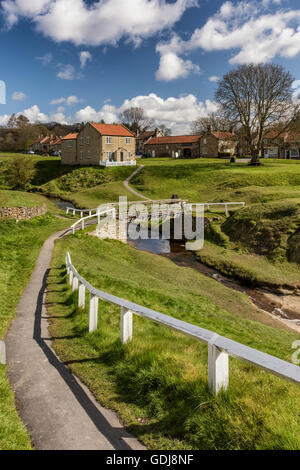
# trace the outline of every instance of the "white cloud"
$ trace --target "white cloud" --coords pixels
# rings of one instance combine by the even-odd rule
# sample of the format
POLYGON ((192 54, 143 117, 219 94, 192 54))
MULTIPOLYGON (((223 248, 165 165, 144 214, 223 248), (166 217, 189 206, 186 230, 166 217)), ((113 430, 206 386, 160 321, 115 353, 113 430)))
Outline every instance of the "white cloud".
MULTIPOLYGON (((217 111, 217 104, 209 100, 204 102, 200 101, 192 94, 185 95, 177 97, 171 97, 164 99, 152 92, 148 95, 142 96, 137 96, 130 99, 126 99, 119 108, 110 104, 105 104, 98 110, 90 106, 80 109, 72 116, 66 116, 64 112, 65 108, 61 106, 57 108, 56 112, 50 114, 50 117, 42 112, 36 104, 22 113, 32 122, 44 122, 55 121, 63 123, 68 123, 92 121, 98 122, 103 120, 108 123, 118 122, 120 113, 130 107, 142 107, 145 111, 148 117, 154 119, 158 125, 163 124, 172 130, 173 135, 180 135, 190 133, 190 127, 192 122, 199 116, 206 116, 210 113, 217 111)), ((8 114, 0 117, 0 124, 5 124, 9 118, 8 114)))
POLYGON ((209 79, 210 82, 217 83, 220 79, 220 77, 216 76, 212 75, 214 76, 210 76, 209 79))
POLYGON ((116 44, 123 36, 138 44, 143 39, 151 36, 164 29, 172 27, 182 16, 186 9, 197 4, 197 0, 176 0, 170 3, 165 0, 131 0, 127 2, 123 0, 110 0, 94 1, 89 5, 83 0, 2 0, 2 6, 8 26, 14 25, 20 18, 24 17, 32 19, 38 31, 58 42, 63 41, 71 41, 77 45, 89 45, 116 44))
POLYGON ((81 69, 83 69, 88 61, 92 61, 92 56, 90 52, 86 51, 83 51, 79 53, 79 54, 81 69))
POLYGON ((68 97, 67 98, 63 97, 57 99, 53 99, 50 103, 51 105, 66 104, 67 106, 71 106, 80 102, 79 98, 76 96, 72 95, 68 97))
POLYGON ((17 101, 23 101, 27 98, 26 94, 25 94, 22 92, 17 92, 17 91, 12 94, 12 100, 17 101))
POLYGON ((57 72, 57 77, 63 80, 74 80, 75 78, 75 69, 72 65, 68 64, 69 65, 59 64, 60 69, 58 73, 57 72))
POLYGON ((33 107, 24 110, 22 114, 28 118, 30 122, 34 123, 37 122, 45 123, 46 122, 49 120, 49 117, 45 114, 41 112, 39 107, 36 105, 31 106, 33 107))
MULTIPOLYGON (((230 64, 257 63, 267 62, 278 56, 290 59, 300 53, 300 10, 286 10, 280 9, 274 12, 274 5, 281 5, 280 0, 265 0, 264 2, 244 0, 237 3, 230 1, 224 2, 218 12, 209 18, 203 27, 195 29, 189 40, 183 40, 177 35, 173 35, 169 42, 159 43, 156 49, 161 55, 160 66, 157 73, 158 77, 162 75, 162 65, 170 53, 177 55, 177 65, 182 55, 200 49, 207 51, 235 51, 230 60, 230 64)), ((167 76, 167 72, 163 75, 167 76)))
POLYGON ((11 116, 6 114, 4 115, 0 115, 0 126, 6 126, 10 117, 11 116))
POLYGON ((52 62, 53 58, 53 57, 52 53, 46 53, 45 55, 40 57, 36 57, 37 60, 41 61, 42 65, 44 66, 48 65, 52 62))
POLYGON ((187 77, 191 73, 200 73, 200 67, 194 64, 189 60, 184 60, 177 55, 173 52, 169 52, 162 55, 160 59, 160 63, 158 71, 156 73, 156 79, 162 81, 169 81, 174 80, 179 78, 183 78, 187 77))

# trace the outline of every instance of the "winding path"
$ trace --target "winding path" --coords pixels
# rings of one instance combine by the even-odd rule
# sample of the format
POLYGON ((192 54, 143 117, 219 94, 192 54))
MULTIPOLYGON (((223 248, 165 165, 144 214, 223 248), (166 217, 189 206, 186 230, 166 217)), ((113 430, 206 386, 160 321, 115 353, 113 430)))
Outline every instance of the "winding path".
POLYGON ((49 335, 45 299, 48 274, 55 240, 63 236, 68 232, 60 232, 53 235, 44 243, 31 278, 18 305, 16 318, 13 322, 6 338, 8 373, 8 377, 15 394, 18 409, 19 413, 31 436, 34 447, 39 450, 145 450, 139 441, 128 433, 120 422, 115 413, 100 406, 86 387, 73 375, 65 364, 60 361, 51 346, 52 340, 49 335))
POLYGON ((134 190, 129 184, 132 179, 140 172, 141 172, 144 167, 144 165, 140 165, 139 168, 136 169, 133 174, 130 175, 123 183, 126 189, 128 190, 135 195, 143 199, 148 201, 152 201, 151 199, 134 190))

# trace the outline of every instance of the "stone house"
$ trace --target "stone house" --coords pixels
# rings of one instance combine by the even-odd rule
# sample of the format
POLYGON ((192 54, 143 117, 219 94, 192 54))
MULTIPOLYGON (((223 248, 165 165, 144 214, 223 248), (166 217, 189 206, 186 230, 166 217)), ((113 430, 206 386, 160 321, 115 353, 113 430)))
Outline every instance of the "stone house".
POLYGON ((180 158, 196 158, 200 156, 200 141, 201 135, 186 135, 184 136, 175 136, 155 137, 151 137, 145 144, 145 152, 153 157, 170 157, 174 158, 177 156, 180 158))
POLYGON ((286 134, 285 137, 284 154, 284 158, 291 159, 299 159, 300 155, 300 132, 291 132, 286 134))
POLYGON ((145 152, 145 145, 149 140, 152 137, 163 137, 163 136, 162 132, 158 129, 156 129, 152 131, 145 131, 141 133, 138 133, 136 137, 136 150, 137 154, 139 154, 143 155, 145 152))
POLYGON ((65 165, 76 165, 77 159, 77 141, 78 133, 71 133, 62 138, 62 159, 61 163, 65 165))
POLYGON ((78 134, 72 134, 63 138, 62 153, 62 163, 72 165, 89 165, 112 166, 127 166, 136 165, 136 146, 134 134, 122 125, 116 124, 100 124, 88 122, 81 130, 78 134))
POLYGON ((230 157, 243 152, 241 152, 239 140, 238 136, 232 132, 218 132, 210 130, 202 135, 200 142, 200 156, 206 158, 230 157))
POLYGON ((50 152, 51 154, 60 152, 61 154, 62 146, 62 142, 61 138, 57 137, 50 142, 50 152))

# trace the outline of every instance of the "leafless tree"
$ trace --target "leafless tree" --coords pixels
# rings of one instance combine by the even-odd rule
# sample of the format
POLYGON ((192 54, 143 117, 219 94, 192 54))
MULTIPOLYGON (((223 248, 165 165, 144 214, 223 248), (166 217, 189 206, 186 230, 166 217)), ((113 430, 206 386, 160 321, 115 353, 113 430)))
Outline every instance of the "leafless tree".
POLYGON ((164 136, 170 136, 171 134, 172 133, 170 128, 168 128, 163 124, 155 126, 155 127, 159 129, 159 130, 162 134, 164 136))
POLYGON ((216 94, 216 99, 222 108, 225 116, 236 125, 241 128, 251 152, 252 158, 251 164, 259 164, 259 160, 263 147, 263 143, 265 136, 268 131, 276 129, 274 139, 278 138, 279 135, 290 127, 299 111, 299 106, 293 102, 292 95, 292 84, 294 80, 290 72, 285 71, 282 66, 274 64, 251 64, 247 65, 242 65, 226 74, 220 82, 216 94))
POLYGON ((221 115, 221 113, 211 113, 206 117, 199 117, 192 123, 191 127, 192 131, 195 135, 204 133, 209 131, 209 130, 230 132, 234 130, 234 123, 225 116, 221 115))
POLYGON ((120 116, 120 119, 123 125, 124 125, 134 133, 146 131, 149 128, 154 126, 154 121, 146 116, 144 109, 139 107, 132 107, 123 111, 120 116))

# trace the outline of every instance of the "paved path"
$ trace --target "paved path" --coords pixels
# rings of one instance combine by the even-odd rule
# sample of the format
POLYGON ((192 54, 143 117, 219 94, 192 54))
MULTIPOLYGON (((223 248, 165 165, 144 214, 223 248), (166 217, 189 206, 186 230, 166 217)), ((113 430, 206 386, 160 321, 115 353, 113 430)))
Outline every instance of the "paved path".
POLYGON ((140 165, 139 168, 134 171, 134 173, 129 176, 123 183, 126 189, 127 189, 135 195, 145 200, 150 201, 152 200, 148 198, 131 188, 129 184, 132 179, 144 168, 144 165, 140 165))
POLYGON ((55 240, 66 232, 61 232, 51 236, 45 243, 42 249, 30 281, 18 305, 16 318, 12 324, 6 339, 8 370, 8 377, 14 391, 19 412, 22 419, 29 431, 35 448, 41 450, 132 450, 145 449, 136 438, 127 433, 115 414, 99 405, 89 391, 70 371, 59 359, 51 347, 51 338, 49 337, 45 303, 45 295, 50 263, 55 240))

